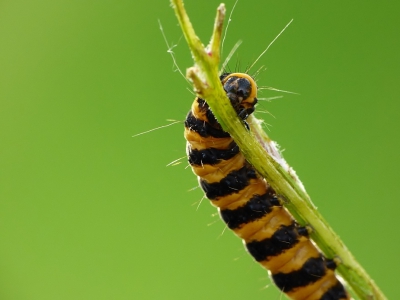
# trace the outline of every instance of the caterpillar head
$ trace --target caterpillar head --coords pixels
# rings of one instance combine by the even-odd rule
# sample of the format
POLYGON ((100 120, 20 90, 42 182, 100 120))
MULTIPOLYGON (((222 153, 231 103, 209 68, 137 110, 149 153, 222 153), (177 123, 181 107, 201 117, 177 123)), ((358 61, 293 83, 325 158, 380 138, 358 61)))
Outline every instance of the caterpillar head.
POLYGON ((253 78, 247 74, 243 73, 225 73, 220 76, 221 82, 225 91, 227 95, 230 100, 233 107, 238 114, 240 118, 244 120, 252 113, 254 112, 254 107, 257 102, 258 101, 256 97, 257 93, 257 87, 255 82, 253 78))

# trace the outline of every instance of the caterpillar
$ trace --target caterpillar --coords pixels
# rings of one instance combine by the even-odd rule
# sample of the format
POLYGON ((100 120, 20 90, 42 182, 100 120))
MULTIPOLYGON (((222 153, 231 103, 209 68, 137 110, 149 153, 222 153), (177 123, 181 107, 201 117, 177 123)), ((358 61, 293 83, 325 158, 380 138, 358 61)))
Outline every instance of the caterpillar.
MULTIPOLYGON (((217 207, 221 218, 236 235, 241 238, 251 256, 267 270, 276 286, 291 299, 300 300, 328 300, 351 299, 340 280, 335 275, 336 262, 325 257, 313 243, 310 239, 308 228, 300 226, 283 206, 277 194, 264 178, 260 176, 250 163, 246 161, 238 146, 228 133, 223 130, 204 99, 196 97, 186 118, 184 134, 187 141, 187 157, 193 171, 198 177, 199 184, 212 205, 217 207)), ((253 113, 257 100, 257 86, 252 77, 244 73, 225 73, 220 76, 220 81, 233 107, 248 129, 246 118, 253 113)))

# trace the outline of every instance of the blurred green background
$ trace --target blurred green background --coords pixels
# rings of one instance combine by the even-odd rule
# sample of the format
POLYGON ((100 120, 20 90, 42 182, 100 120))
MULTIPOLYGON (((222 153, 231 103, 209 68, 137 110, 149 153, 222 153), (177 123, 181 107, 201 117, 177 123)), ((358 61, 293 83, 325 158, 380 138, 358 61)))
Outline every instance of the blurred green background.
MULTIPOLYGON (((136 134, 168 123, 167 119, 183 120, 193 100, 190 87, 174 68, 157 21, 161 20, 169 43, 179 45, 174 48, 179 66, 184 70, 192 65, 191 58, 168 0, 144 1, 2 0, 0 7, 0 299, 266 299, 282 299, 280 293, 270 283, 268 276, 246 253, 240 241, 228 231, 221 235, 225 227, 206 200, 196 209, 203 192, 195 188, 198 182, 185 162, 173 167, 165 167, 168 163, 185 155, 185 143, 181 124, 132 138, 136 134)), ((265 65, 268 69, 258 77, 258 84, 301 93, 293 95, 264 91, 259 97, 285 96, 281 99, 261 103, 257 109, 270 111, 275 117, 265 114, 257 114, 271 125, 269 135, 281 145, 286 159, 294 167, 318 208, 390 299, 398 296, 398 274, 400 246, 398 226, 400 195, 398 182, 400 107, 399 94, 400 70, 399 2, 351 1, 280 1, 240 0, 234 12, 224 48, 226 53, 241 38, 244 42, 230 64, 232 70, 239 61, 242 70, 254 60, 293 17, 294 22, 257 64, 256 68, 265 65)), ((200 37, 208 43, 218 1, 187 1, 185 6, 200 37)), ((235 1, 230 0, 226 2, 229 13, 235 1)))

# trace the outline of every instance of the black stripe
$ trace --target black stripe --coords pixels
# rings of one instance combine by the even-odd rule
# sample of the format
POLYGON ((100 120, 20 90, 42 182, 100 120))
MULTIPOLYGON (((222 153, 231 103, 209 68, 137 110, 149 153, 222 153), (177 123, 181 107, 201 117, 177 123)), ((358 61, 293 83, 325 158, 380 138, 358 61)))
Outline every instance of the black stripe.
POLYGON ((203 190, 206 194, 207 198, 212 200, 217 198, 229 195, 235 193, 237 193, 246 187, 249 183, 250 179, 254 179, 257 178, 256 172, 252 167, 247 164, 245 164, 241 169, 230 172, 228 175, 219 182, 212 183, 208 183, 204 179, 200 179, 200 185, 203 190))
POLYGON ((302 236, 309 237, 309 232, 306 227, 302 227, 301 226, 297 227, 297 233, 302 236))
POLYGON ((271 211, 274 206, 280 206, 278 199, 274 191, 270 187, 265 194, 261 195, 255 195, 250 199, 244 205, 233 210, 227 209, 219 211, 222 219, 223 219, 230 229, 235 229, 240 227, 240 225, 252 222, 265 216, 271 211))
POLYGON ((326 272, 326 268, 324 259, 322 255, 317 258, 309 258, 300 269, 293 271, 289 273, 277 273, 272 275, 272 278, 277 286, 286 293, 294 289, 299 287, 303 287, 315 282, 322 278, 326 272))
POLYGON ((198 119, 193 116, 192 111, 189 111, 185 121, 185 125, 189 130, 197 132, 200 136, 205 137, 210 137, 221 138, 230 137, 229 133, 226 132, 219 128, 216 128, 210 125, 208 122, 201 120, 198 119))
POLYGON ((337 267, 337 263, 332 259, 327 259, 326 257, 326 266, 328 269, 335 270, 337 267))
POLYGON ((191 165, 196 165, 200 166, 206 164, 213 165, 218 163, 222 160, 228 160, 230 159, 239 153, 239 148, 236 143, 232 141, 227 149, 221 149, 211 148, 200 150, 194 150, 189 148, 188 160, 191 165))
POLYGON ((319 299, 322 300, 334 300, 347 299, 347 294, 344 287, 340 281, 338 279, 338 282, 324 293, 324 295, 319 299))
POLYGON ((217 121, 214 115, 209 107, 207 103, 204 99, 200 98, 197 97, 196 100, 197 101, 199 110, 204 113, 205 112, 208 123, 212 126, 216 128, 221 128, 220 124, 217 121))
POLYGON ((222 128, 218 121, 216 119, 214 115, 211 110, 211 109, 208 108, 207 112, 206 110, 206 115, 207 119, 211 126, 218 128, 221 128, 222 131, 222 128))
POLYGON ((283 225, 269 238, 259 241, 253 241, 246 244, 247 249, 256 261, 260 262, 265 260, 269 257, 277 256, 286 250, 292 248, 298 241, 299 235, 297 232, 297 223, 293 222, 291 225, 287 226, 283 225))

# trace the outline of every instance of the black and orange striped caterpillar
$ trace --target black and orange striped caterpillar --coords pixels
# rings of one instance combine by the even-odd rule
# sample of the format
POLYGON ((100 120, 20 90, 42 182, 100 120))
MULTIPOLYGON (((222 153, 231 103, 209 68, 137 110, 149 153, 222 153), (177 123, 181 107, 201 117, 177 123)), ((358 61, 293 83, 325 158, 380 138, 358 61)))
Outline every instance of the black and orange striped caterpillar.
MULTIPOLYGON (((269 185, 245 159, 238 146, 228 133, 223 130, 211 111, 205 100, 197 97, 193 103, 185 121, 185 137, 187 141, 187 151, 188 159, 194 173, 198 176, 199 184, 212 204, 218 208, 221 218, 234 233, 242 239, 248 251, 264 268, 268 269, 273 281, 282 292, 286 293, 289 298, 299 300, 329 300, 350 299, 349 295, 335 274, 336 262, 325 257, 312 242, 309 237, 308 228, 300 226, 283 206, 277 194, 269 185)), ((249 75, 242 73, 226 73, 220 76, 223 87, 234 109, 247 127, 246 118, 254 112, 254 107, 257 102, 257 87, 255 82, 249 75)))

